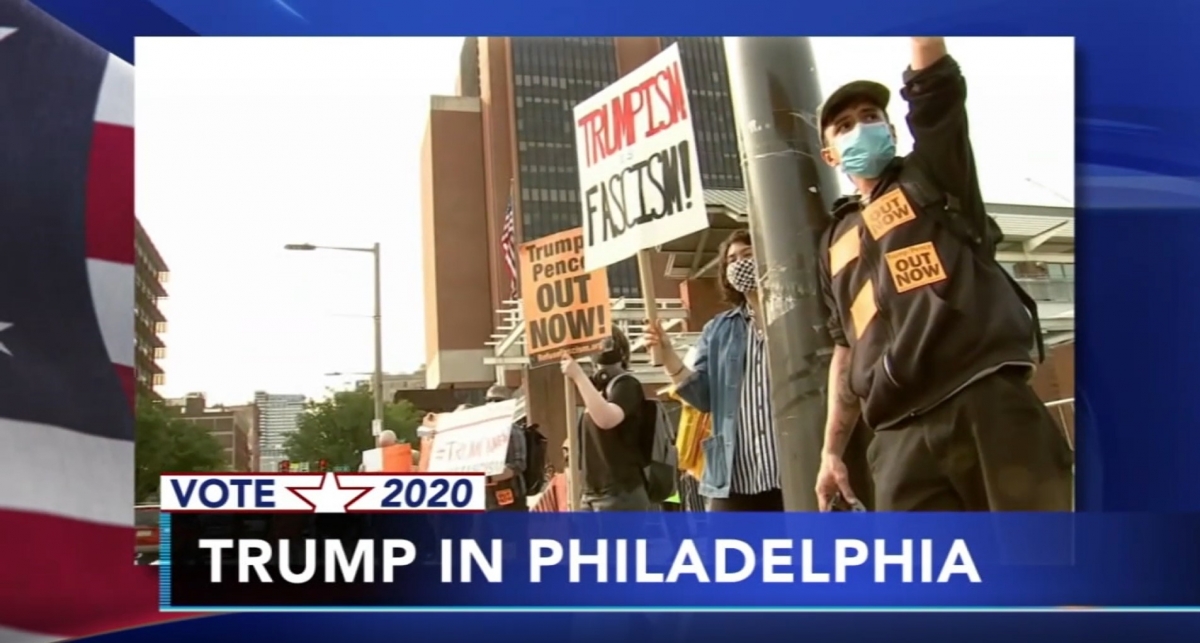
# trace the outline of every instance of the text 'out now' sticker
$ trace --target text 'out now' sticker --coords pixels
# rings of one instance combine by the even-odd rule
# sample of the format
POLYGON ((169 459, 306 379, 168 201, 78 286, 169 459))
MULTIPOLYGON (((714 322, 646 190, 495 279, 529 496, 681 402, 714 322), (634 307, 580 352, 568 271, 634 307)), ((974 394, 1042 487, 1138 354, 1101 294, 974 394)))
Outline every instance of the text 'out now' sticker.
POLYGON ((925 242, 887 253, 885 257, 897 292, 902 293, 921 287, 941 282, 947 279, 947 275, 933 243, 925 242))

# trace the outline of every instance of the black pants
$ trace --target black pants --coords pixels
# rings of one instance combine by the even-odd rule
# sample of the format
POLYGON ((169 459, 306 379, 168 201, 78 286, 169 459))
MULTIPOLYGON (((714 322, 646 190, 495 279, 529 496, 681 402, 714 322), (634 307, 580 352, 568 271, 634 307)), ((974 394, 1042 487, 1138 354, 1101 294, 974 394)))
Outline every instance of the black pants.
POLYGON ((710 498, 709 512, 780 512, 784 510, 782 492, 778 489, 769 491, 756 494, 736 494, 732 493, 726 498, 710 498))
POLYGON ((1006 369, 982 378, 932 410, 895 427, 875 433, 867 454, 875 481, 875 507, 881 511, 1071 511, 1073 503, 1073 455, 1060 428, 1028 384, 1022 370, 1006 369))
POLYGON ((874 482, 868 455, 875 432, 860 421, 854 429, 846 446, 843 456, 843 460, 846 465, 851 487, 855 495, 868 511, 875 511, 874 492, 874 482))

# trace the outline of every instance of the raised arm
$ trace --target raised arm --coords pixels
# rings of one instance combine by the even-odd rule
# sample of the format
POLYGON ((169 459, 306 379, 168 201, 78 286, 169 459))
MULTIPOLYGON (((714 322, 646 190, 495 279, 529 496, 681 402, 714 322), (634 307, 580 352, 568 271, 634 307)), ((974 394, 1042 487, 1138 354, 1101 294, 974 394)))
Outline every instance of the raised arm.
POLYGON ((911 67, 904 74, 904 87, 900 93, 909 105, 907 121, 915 145, 910 158, 919 164, 943 192, 963 202, 962 212, 968 216, 983 216, 966 109, 967 85, 958 63, 949 55, 944 38, 913 38, 911 67))

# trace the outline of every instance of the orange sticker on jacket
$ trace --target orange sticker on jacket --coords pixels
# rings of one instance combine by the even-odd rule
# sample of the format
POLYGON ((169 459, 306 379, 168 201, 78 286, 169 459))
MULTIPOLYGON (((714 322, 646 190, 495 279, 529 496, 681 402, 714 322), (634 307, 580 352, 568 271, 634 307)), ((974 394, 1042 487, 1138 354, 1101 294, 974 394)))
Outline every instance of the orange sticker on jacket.
POLYGON ((830 272, 831 277, 837 276, 840 271, 860 256, 861 248, 859 226, 854 226, 831 245, 829 250, 830 272))
POLYGON ((916 215, 906 196, 900 188, 895 188, 871 203, 863 211, 863 219, 874 240, 878 240, 897 227, 908 222, 915 220, 916 215))
POLYGON ((941 282, 947 280, 947 275, 934 246, 930 241, 887 253, 885 257, 897 292, 902 293, 921 287, 941 282))
POLYGON ((850 311, 856 339, 861 338, 872 320, 876 317, 878 310, 875 300, 875 296, 872 282, 868 279, 854 299, 851 305, 850 311))
POLYGON ((496 492, 497 503, 503 507, 514 503, 514 495, 511 489, 501 489, 496 492))

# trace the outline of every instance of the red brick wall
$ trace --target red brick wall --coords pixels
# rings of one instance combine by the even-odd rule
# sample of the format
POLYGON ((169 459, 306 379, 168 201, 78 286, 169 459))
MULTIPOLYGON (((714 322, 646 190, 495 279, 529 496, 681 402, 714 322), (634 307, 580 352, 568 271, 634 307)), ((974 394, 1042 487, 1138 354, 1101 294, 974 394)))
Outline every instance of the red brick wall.
MULTIPOLYGON (((1075 363, 1074 342, 1056 347, 1048 351, 1045 362, 1040 366, 1031 384, 1038 396, 1046 403, 1075 397, 1075 363)), ((1052 406, 1051 412, 1067 434, 1070 441, 1074 446, 1075 414, 1074 404, 1052 406)))

